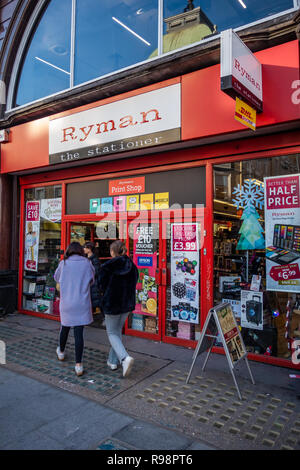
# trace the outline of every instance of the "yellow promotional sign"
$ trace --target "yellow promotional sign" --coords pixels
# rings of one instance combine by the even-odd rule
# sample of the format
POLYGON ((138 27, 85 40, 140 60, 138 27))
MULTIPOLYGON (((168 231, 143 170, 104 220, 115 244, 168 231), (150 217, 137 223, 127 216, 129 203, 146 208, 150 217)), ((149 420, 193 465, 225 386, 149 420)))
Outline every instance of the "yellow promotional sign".
POLYGON ((140 196, 140 209, 143 210, 152 210, 153 208, 153 202, 154 198, 153 194, 143 194, 141 195, 140 196))
POLYGON ((236 100, 235 119, 246 126, 255 131, 256 129, 256 110, 251 107, 247 104, 238 98, 236 98, 236 100))
POLYGON ((164 192, 166 193, 156 193, 155 196, 155 209, 168 209, 169 207, 169 192, 164 192))
POLYGON ((127 196, 127 211, 138 211, 139 209, 139 195, 135 195, 131 196, 127 196))

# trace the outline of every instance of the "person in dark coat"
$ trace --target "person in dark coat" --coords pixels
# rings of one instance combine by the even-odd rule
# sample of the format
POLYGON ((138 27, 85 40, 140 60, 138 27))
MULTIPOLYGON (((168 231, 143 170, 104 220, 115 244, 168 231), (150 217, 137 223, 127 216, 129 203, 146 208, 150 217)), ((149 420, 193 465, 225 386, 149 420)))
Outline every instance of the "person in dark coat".
POLYGON ((101 265, 99 258, 95 255, 95 246, 93 242, 86 242, 83 247, 85 254, 91 262, 95 270, 95 281, 91 288, 91 299, 92 303, 93 313, 100 314, 101 323, 104 319, 104 315, 100 312, 101 304, 101 296, 99 288, 99 277, 100 273, 101 265))
POLYGON ((102 292, 101 303, 101 309, 105 316, 106 329, 111 346, 109 353, 107 364, 111 370, 117 369, 118 363, 122 364, 123 372, 123 376, 127 377, 131 370, 134 360, 127 352, 122 342, 122 329, 129 314, 135 309, 136 301, 136 286, 138 278, 138 270, 134 263, 126 254, 127 250, 125 244, 119 240, 115 240, 110 247, 110 252, 112 259, 102 264, 100 272, 99 281, 100 288, 102 292))

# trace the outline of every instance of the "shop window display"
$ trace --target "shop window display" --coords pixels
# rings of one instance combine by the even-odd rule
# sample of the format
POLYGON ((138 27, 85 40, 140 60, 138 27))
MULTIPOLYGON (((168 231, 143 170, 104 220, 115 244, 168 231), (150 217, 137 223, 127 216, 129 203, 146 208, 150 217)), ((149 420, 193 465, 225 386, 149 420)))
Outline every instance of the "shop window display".
POLYGON ((57 316, 59 315, 59 294, 53 276, 60 259, 61 235, 61 186, 47 186, 42 188, 34 188, 25 190, 25 212, 24 255, 23 288, 23 309, 29 311, 57 316))
POLYGON ((290 359, 293 352, 293 341, 300 338, 300 274, 299 270, 300 252, 300 208, 299 201, 300 155, 294 155, 250 160, 214 166, 214 296, 215 304, 227 301, 231 304, 240 327, 247 350, 252 353, 290 359))

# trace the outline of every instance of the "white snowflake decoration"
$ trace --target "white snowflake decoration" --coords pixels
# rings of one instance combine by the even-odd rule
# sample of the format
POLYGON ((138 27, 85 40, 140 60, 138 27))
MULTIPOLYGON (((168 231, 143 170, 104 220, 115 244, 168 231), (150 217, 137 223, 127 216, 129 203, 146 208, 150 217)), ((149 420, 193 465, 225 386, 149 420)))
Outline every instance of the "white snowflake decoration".
POLYGON ((251 179, 244 181, 244 185, 237 184, 239 185, 233 189, 233 195, 237 198, 232 200, 237 209, 242 208, 242 209, 246 208, 255 207, 262 209, 264 205, 264 192, 263 185, 259 185, 255 183, 256 180, 251 179))

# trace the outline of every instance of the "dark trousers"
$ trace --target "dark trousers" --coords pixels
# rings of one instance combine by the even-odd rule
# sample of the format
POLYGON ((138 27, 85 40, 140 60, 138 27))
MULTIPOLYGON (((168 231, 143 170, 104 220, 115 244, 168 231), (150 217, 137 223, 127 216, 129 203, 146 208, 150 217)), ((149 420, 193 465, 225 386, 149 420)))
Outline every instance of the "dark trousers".
MULTIPOLYGON (((75 350, 75 357, 76 363, 81 363, 83 354, 84 344, 83 333, 84 327, 83 325, 81 326, 75 326, 74 328, 75 350)), ((61 327, 60 336, 59 340, 60 346, 60 352, 64 352, 68 337, 70 329, 70 327, 62 326, 61 327)))

